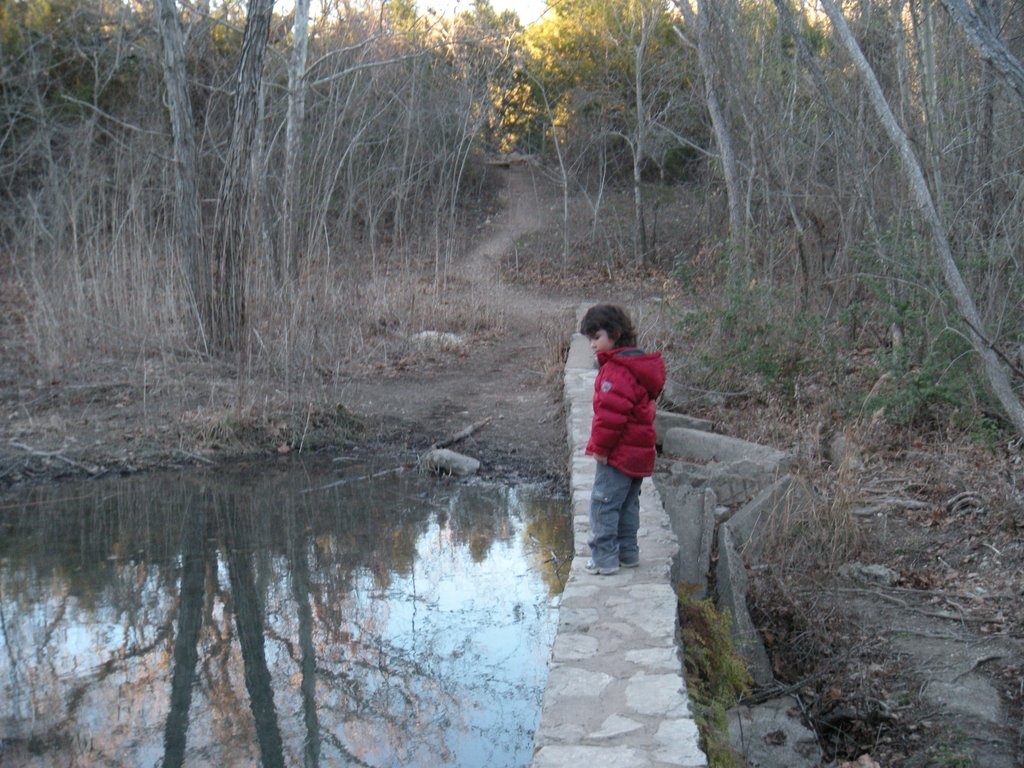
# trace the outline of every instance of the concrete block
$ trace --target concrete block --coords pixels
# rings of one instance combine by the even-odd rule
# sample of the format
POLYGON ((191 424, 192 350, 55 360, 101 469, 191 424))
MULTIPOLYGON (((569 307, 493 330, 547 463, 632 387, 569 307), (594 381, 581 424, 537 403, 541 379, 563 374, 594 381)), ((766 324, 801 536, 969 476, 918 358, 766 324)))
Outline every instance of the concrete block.
POLYGON ((764 529, 773 522, 779 522, 790 516, 810 510, 816 501, 814 492, 800 479, 787 475, 763 490, 748 503, 741 508, 724 524, 732 533, 732 540, 740 552, 749 559, 757 557, 760 551, 764 529))
POLYGON ((710 570, 717 520, 716 512, 718 508, 717 497, 713 489, 703 489, 703 521, 701 529, 701 537, 697 567, 701 576, 698 591, 694 594, 698 600, 707 597, 708 587, 707 577, 710 570))
POLYGON ((764 465, 787 465, 793 461, 785 452, 769 447, 732 437, 709 432, 681 427, 667 429, 663 444, 663 450, 668 455, 701 463, 712 461, 728 462, 745 460, 764 465))
POLYGON ((720 526, 718 534, 717 595, 716 605, 720 611, 727 611, 731 618, 731 636, 738 652, 745 658, 756 686, 766 686, 775 681, 767 652, 752 620, 747 605, 748 579, 743 561, 733 541, 731 532, 727 526, 720 526))
POLYGON ((683 461, 675 461, 670 465, 669 473, 675 482, 684 483, 696 488, 701 487, 707 483, 711 476, 709 469, 703 464, 699 464, 683 461))
POLYGON ((667 485, 659 488, 671 526, 677 537, 679 549, 679 580, 692 585, 698 585, 705 582, 706 566, 702 569, 700 553, 705 521, 703 492, 688 485, 676 486, 667 485))
POLYGON ((747 461, 708 465, 709 478, 707 486, 715 491, 721 505, 733 506, 745 503, 751 499, 766 486, 775 481, 777 474, 775 467, 758 465, 747 461))
POLYGON ((665 433, 671 428, 686 428, 710 432, 713 428, 712 422, 683 414, 662 410, 658 410, 655 417, 656 443, 662 446, 665 433))

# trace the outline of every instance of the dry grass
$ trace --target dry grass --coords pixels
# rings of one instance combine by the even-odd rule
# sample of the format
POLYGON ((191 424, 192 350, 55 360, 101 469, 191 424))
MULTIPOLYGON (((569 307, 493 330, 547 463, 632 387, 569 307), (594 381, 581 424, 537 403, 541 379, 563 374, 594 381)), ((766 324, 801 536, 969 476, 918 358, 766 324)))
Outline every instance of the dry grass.
POLYGON ((542 379, 545 385, 551 387, 559 386, 564 375, 566 358, 568 354, 571 338, 562 325, 551 325, 544 328, 543 333, 543 347, 544 351, 541 359, 543 364, 542 379))
POLYGON ((487 294, 457 279, 438 281, 429 276, 396 269, 361 274, 319 267, 305 275, 287 299, 270 289, 258 292, 251 303, 252 357, 254 369, 268 376, 282 377, 287 382, 312 375, 338 380, 354 369, 390 367, 398 361, 414 362, 417 356, 430 353, 430 345, 424 342, 424 332, 432 332, 442 338, 491 334, 505 326, 504 309, 490 300, 487 294))
MULTIPOLYGON (((167 260, 138 240, 136 253, 102 253, 95 247, 74 258, 57 253, 19 261, 12 283, 22 309, 24 334, 40 376, 56 382, 113 378, 150 393, 180 386, 182 373, 208 382, 191 388, 210 392, 201 404, 211 430, 230 421, 215 415, 225 408, 259 429, 286 401, 309 402, 354 375, 411 366, 436 354, 444 339, 479 337, 500 332, 507 323, 505 308, 491 296, 449 271, 439 274, 398 260, 365 268, 312 259, 298 279, 282 288, 269 269, 250 265, 248 277, 248 345, 243 354, 222 358, 210 356, 192 333, 194 312, 188 301, 182 275, 167 267, 167 260)), ((182 407, 196 407, 195 399, 182 394, 182 407)))
MULTIPOLYGON (((768 523, 764 535, 764 546, 761 559, 783 573, 806 575, 812 573, 833 573, 841 565, 857 555, 862 549, 865 542, 864 532, 852 512, 853 502, 856 497, 856 486, 848 478, 838 483, 834 494, 808 505, 784 503, 768 523)), ((798 477, 795 483, 803 483, 809 492, 813 493, 806 480, 798 477)))

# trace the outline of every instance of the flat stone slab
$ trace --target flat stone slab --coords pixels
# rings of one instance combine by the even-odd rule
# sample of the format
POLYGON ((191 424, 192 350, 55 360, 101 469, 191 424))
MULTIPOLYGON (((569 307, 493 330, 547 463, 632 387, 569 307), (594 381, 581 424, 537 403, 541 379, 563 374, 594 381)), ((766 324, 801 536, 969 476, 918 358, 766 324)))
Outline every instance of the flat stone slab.
POLYGON ((683 414, 666 411, 657 410, 654 424, 657 436, 657 443, 661 445, 668 430, 674 428, 685 428, 709 432, 713 430, 713 423, 707 420, 683 414))
POLYGON ((673 584, 673 565, 678 556, 678 544, 658 492, 648 477, 641 490, 640 566, 607 576, 588 575, 582 566, 590 553, 587 545, 589 504, 594 475, 594 461, 582 454, 590 431, 595 363, 587 339, 576 333, 571 344, 564 378, 576 553, 560 603, 559 627, 552 653, 540 720, 534 739, 533 768, 671 768, 707 768, 707 759, 699 746, 699 736, 686 689, 677 637, 678 609, 673 584))
POLYGON ((791 697, 780 697, 754 707, 738 707, 728 712, 730 740, 737 747, 750 768, 776 768, 781 765, 790 768, 815 768, 820 765, 823 757, 814 733, 800 722, 799 718, 791 714, 791 710, 798 709, 798 703, 791 697))
POLYGON ((702 463, 711 461, 724 462, 748 461, 758 465, 780 467, 787 466, 792 463, 792 457, 782 451, 769 447, 732 437, 702 430, 682 427, 674 427, 667 430, 663 442, 663 452, 672 456, 702 463))

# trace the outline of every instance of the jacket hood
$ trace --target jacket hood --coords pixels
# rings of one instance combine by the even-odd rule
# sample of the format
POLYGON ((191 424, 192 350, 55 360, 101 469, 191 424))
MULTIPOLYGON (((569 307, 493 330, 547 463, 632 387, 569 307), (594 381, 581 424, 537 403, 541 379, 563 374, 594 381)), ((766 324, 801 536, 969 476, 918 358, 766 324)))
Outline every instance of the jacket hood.
POLYGON ((666 375, 664 363, 659 353, 646 353, 637 348, 625 347, 598 353, 597 358, 600 365, 610 364, 615 365, 620 365, 628 369, 637 381, 647 392, 652 401, 657 399, 665 385, 666 375))

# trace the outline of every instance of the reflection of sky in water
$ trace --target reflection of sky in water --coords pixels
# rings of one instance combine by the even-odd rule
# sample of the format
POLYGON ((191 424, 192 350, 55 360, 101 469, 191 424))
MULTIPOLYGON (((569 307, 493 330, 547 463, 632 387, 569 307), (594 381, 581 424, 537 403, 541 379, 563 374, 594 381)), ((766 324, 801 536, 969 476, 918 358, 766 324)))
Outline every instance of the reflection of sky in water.
MULTIPOLYGON (((463 705, 460 712, 470 733, 488 734, 488 730, 502 723, 531 728, 537 705, 531 691, 542 690, 546 661, 554 636, 555 622, 544 620, 544 595, 538 595, 536 578, 522 554, 521 537, 492 546, 487 559, 478 564, 469 561, 462 550, 449 546, 435 525, 420 539, 414 575, 394 582, 386 597, 390 610, 387 633, 393 643, 415 656, 423 644, 436 643, 436 652, 424 655, 437 665, 439 677, 457 682, 450 694, 463 705)), ((464 755, 465 765, 500 765, 513 745, 516 734, 498 730, 467 745, 474 751, 464 755)))
POLYGON ((497 766, 528 765, 557 617, 549 607, 554 579, 543 562, 552 550, 566 552, 569 534, 564 503, 537 490, 451 484, 417 476, 385 477, 373 487, 357 482, 304 496, 300 491, 324 482, 305 467, 303 475, 248 476, 224 492, 186 475, 161 484, 137 479, 101 492, 62 488, 61 496, 82 498, 63 508, 36 491, 28 507, 0 506, 0 655, 0 758, 24 765, 161 765, 174 714, 170 681, 188 665, 175 661, 187 599, 182 589, 182 566, 191 567, 203 591, 194 609, 198 659, 187 705, 185 765, 248 765, 261 759, 252 695, 246 677, 254 668, 266 672, 284 765, 318 764, 497 766), (255 663, 240 650, 239 617, 254 610, 262 615, 262 659, 255 663), (196 518, 204 525, 186 559, 182 543, 196 518), (258 607, 232 592, 232 578, 252 588, 258 607))

